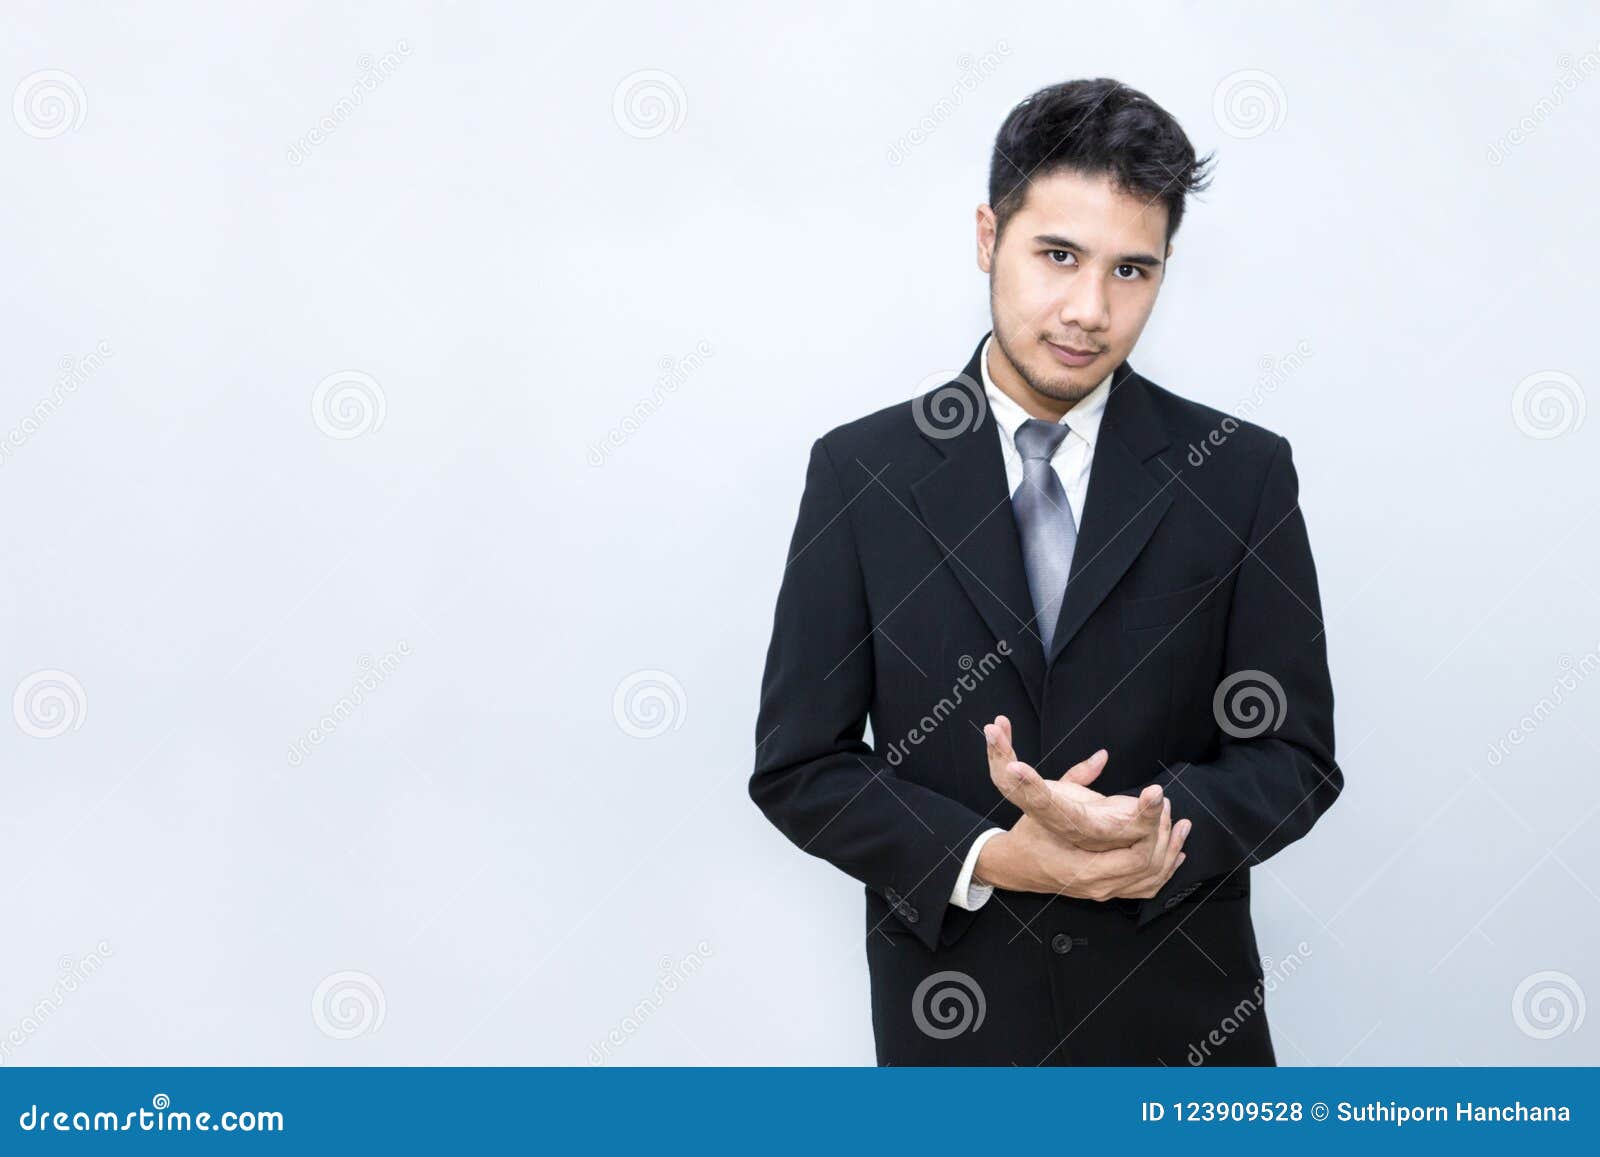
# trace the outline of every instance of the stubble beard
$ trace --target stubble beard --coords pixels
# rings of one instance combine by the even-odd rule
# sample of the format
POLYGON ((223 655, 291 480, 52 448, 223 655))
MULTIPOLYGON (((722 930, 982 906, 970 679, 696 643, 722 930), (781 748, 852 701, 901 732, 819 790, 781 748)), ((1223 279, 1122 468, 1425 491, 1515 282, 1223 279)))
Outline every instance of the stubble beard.
MULTIPOLYGON (((1026 362, 1014 355, 1012 348, 999 326, 995 324, 993 331, 1001 350, 1026 385, 1037 394, 1068 405, 1074 405, 1090 394, 1098 383, 1098 379, 1086 385, 1075 385, 1068 380, 1056 379, 1042 379, 1030 370, 1026 362)), ((1041 347, 1045 342, 1041 336, 1037 341, 1041 347)), ((1063 368, 1062 374, 1069 372, 1063 368)))

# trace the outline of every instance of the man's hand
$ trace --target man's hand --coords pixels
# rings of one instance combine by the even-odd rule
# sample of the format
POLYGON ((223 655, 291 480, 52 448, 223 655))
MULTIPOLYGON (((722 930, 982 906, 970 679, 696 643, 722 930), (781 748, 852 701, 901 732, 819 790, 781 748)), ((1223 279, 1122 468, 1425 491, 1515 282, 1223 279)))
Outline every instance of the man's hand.
POLYGON ((1051 833, 1085 851, 1105 851, 1132 846, 1156 832, 1164 795, 1160 785, 1148 785, 1138 797, 1104 795, 1088 788, 1106 766, 1109 754, 1103 749, 1069 769, 1060 780, 1046 781, 1034 768, 1018 760, 1013 748, 1010 720, 1002 714, 984 728, 991 779, 1002 795, 1051 833))
POLYGON ((985 728, 991 776, 998 789, 1024 813, 1010 830, 988 841, 980 852, 973 876, 980 881, 1007 890, 1041 892, 1103 901, 1115 898, 1148 898, 1156 894, 1186 857, 1181 849, 1192 826, 1188 819, 1172 825, 1169 802, 1157 784, 1149 786, 1137 797, 1105 796, 1088 788, 1105 767, 1108 756, 1103 749, 1070 769, 1059 781, 1045 781, 1033 768, 1015 759, 1008 718, 1001 716, 985 728))
POLYGON ((1149 898, 1157 893, 1185 858, 1181 850, 1189 829, 1188 820, 1172 825, 1169 800, 1162 800, 1156 831, 1133 846, 1094 853, 1072 846, 1046 830, 1026 812, 1011 829, 988 840, 980 851, 974 874, 979 881, 1007 890, 1047 893, 1101 901, 1117 898, 1149 898))

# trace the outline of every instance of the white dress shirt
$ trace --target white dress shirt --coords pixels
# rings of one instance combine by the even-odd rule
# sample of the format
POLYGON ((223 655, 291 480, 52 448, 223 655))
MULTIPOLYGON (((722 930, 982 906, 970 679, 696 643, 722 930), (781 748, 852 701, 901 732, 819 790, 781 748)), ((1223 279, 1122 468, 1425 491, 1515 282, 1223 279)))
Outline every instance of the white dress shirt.
MULTIPOLYGON (((1081 527, 1094 449, 1110 388, 1111 372, 1059 420, 1072 431, 1058 446, 1050 460, 1068 499, 1075 525, 1081 527)), ((992 336, 985 341, 980 360, 984 390, 996 422, 1009 492, 1014 496, 1024 477, 1022 459, 1013 441, 1017 428, 1031 417, 1022 406, 996 386, 989 372, 988 359, 992 336)), ((969 850, 949 902, 967 910, 977 910, 991 897, 993 886, 973 881, 973 873, 983 844, 1005 829, 993 826, 981 834, 969 850)))

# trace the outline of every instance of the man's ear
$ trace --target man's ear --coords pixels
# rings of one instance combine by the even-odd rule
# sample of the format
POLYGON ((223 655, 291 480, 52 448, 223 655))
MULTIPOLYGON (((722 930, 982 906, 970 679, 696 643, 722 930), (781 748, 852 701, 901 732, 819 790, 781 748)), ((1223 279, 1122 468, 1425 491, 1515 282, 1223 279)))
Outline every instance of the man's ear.
POLYGON ((980 270, 986 273, 992 272, 993 250, 995 243, 995 216, 992 209, 986 202, 977 206, 976 215, 977 263, 980 270))

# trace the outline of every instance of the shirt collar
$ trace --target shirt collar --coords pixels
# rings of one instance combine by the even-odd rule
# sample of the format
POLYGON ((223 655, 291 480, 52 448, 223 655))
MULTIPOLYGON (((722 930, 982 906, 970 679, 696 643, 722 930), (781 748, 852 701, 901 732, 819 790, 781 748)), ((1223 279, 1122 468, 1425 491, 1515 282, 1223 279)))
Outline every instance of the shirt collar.
MULTIPOLYGON (((993 340, 992 334, 985 340, 979 359, 985 392, 997 422, 1007 442, 1013 445, 1017 428, 1031 417, 1016 401, 996 386, 990 374, 988 363, 988 351, 993 340)), ((1113 373, 1109 374, 1087 395, 1074 405, 1060 420, 1087 442, 1092 452, 1095 444, 1108 397, 1113 373)))

